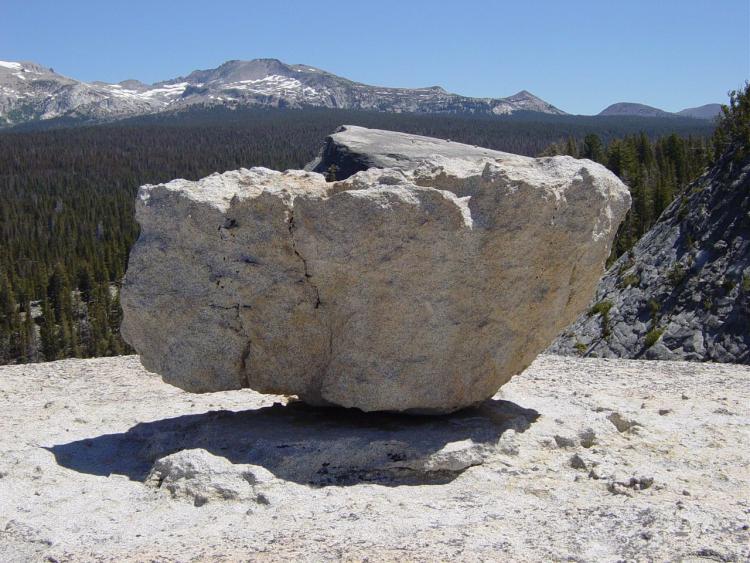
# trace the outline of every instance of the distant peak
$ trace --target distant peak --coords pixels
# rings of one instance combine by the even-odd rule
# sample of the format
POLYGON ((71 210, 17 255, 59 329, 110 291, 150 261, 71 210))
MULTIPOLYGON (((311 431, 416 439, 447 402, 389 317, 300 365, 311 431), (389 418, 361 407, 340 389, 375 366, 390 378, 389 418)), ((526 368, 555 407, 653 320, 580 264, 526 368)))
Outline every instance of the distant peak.
POLYGON ((513 101, 529 101, 533 102, 546 103, 540 98, 528 91, 524 89, 507 98, 513 101))
POLYGON ((148 86, 140 81, 136 79, 127 79, 117 83, 124 88, 144 88, 148 86))
POLYGON ((272 58, 254 58, 256 59, 245 60, 235 59, 229 60, 221 64, 218 68, 233 67, 239 66, 256 65, 262 64, 271 65, 278 65, 287 66, 283 62, 278 59, 272 58))
POLYGON ((624 116, 665 116, 669 116, 670 113, 655 107, 640 103, 626 102, 619 102, 609 106, 600 112, 598 115, 605 116, 615 116, 619 115, 624 116))
POLYGON ((678 116, 679 115, 701 119, 713 119, 719 116, 722 112, 722 104, 716 103, 710 103, 697 107, 687 108, 677 112, 678 116))
POLYGON ((0 61, 0 70, 3 70, 13 72, 30 72, 39 74, 54 73, 56 74, 54 70, 30 61, 0 61))

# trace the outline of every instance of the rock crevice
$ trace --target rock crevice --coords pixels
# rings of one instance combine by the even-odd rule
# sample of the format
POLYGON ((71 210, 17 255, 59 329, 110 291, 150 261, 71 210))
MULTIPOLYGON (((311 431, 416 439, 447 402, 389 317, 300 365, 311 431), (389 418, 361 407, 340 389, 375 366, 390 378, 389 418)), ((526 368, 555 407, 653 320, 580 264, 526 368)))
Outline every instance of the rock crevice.
POLYGON ((288 222, 292 248, 295 254, 300 260, 303 266, 304 276, 303 281, 311 287, 315 295, 314 309, 316 309, 321 305, 320 292, 318 288, 312 280, 313 275, 309 273, 307 260, 304 257, 300 252, 295 242, 295 233, 293 210, 289 212, 288 222))

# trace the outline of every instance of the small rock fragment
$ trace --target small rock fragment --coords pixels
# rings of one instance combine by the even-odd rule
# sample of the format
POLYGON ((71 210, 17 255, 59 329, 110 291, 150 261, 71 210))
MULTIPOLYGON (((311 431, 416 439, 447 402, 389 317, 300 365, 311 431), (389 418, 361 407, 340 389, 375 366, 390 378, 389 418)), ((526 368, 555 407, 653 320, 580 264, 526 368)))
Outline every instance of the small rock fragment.
POLYGON ((579 454, 574 454, 570 459, 570 466, 575 469, 584 470, 588 468, 587 464, 579 454))
POLYGON ((617 495, 621 495, 631 497, 633 496, 631 491, 626 486, 621 483, 617 482, 610 482, 607 487, 607 490, 611 493, 617 495))
POLYGON ((596 443, 596 434, 592 429, 588 428, 579 433, 579 439, 581 446, 587 449, 593 447, 596 443))
POLYGON ((173 498, 180 498, 191 500, 194 506, 199 507, 215 500, 224 501, 249 500, 267 504, 259 499, 266 497, 255 492, 253 485, 270 480, 268 471, 260 467, 238 464, 233 464, 224 458, 216 456, 203 449, 191 449, 178 452, 157 460, 145 481, 148 486, 168 490, 173 498))
POLYGON ((570 448, 575 446, 575 441, 571 438, 559 435, 554 435, 554 439, 558 447, 563 448, 570 448))
POLYGON ((629 496, 633 496, 627 491, 631 490, 636 491, 641 491, 650 488, 654 482, 654 478, 650 476, 642 476, 638 477, 634 476, 626 480, 614 480, 609 483, 608 490, 614 494, 623 494, 629 496))
POLYGON ((635 432, 641 424, 634 420, 623 417, 619 412, 614 412, 609 415, 608 419, 616 428, 620 433, 631 432, 635 432))

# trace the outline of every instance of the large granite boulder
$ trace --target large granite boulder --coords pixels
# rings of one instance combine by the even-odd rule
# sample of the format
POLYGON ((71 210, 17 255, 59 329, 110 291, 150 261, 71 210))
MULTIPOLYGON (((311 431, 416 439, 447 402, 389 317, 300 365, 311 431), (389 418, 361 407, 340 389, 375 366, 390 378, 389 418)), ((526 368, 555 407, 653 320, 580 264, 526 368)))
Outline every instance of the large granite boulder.
POLYGON ((141 187, 136 207, 142 233, 132 252, 122 294, 124 338, 140 353, 144 366, 178 387, 197 393, 249 387, 261 392, 294 395, 311 404, 424 413, 447 413, 489 398, 515 374, 521 372, 588 303, 601 273, 615 232, 631 201, 626 187, 601 165, 568 157, 533 159, 430 138, 347 126, 329 138, 315 167, 327 171, 334 163, 340 181, 328 182, 316 171, 275 172, 261 167, 216 174, 195 182, 183 180, 141 187), (358 164, 343 166, 342 155, 358 164))

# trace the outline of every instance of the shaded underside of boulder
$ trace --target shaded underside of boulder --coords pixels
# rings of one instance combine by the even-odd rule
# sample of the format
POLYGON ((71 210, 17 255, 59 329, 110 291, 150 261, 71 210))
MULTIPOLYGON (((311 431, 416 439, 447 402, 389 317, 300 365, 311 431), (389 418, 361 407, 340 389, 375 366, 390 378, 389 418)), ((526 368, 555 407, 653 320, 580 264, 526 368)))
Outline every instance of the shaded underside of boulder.
POLYGON ((142 233, 132 252, 123 290, 123 334, 141 355, 144 366, 185 390, 203 392, 250 387, 261 392, 295 395, 312 404, 425 413, 450 412, 486 399, 530 362, 585 307, 598 280, 616 230, 631 201, 626 186, 600 165, 567 157, 532 159, 424 137, 346 126, 328 140, 370 167, 341 181, 327 183, 320 173, 298 171, 276 172, 261 168, 216 174, 197 182, 181 180, 141 187, 136 207, 142 233))

